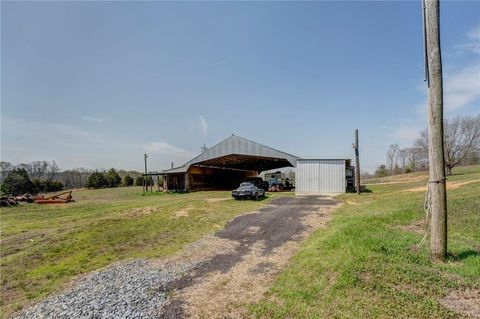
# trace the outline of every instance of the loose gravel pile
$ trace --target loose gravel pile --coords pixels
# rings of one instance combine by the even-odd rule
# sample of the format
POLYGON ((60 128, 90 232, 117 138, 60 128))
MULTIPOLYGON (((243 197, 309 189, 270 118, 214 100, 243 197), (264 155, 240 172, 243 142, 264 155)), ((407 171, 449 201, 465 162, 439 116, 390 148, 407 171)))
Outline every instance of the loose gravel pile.
POLYGON ((158 313, 167 300, 164 288, 167 284, 180 276, 187 271, 193 268, 196 264, 188 263, 161 268, 153 266, 146 260, 137 260, 127 263, 118 263, 96 272, 90 274, 81 279, 80 283, 60 294, 47 299, 29 309, 25 310, 15 318, 21 319, 50 318, 126 318, 144 319, 155 318, 158 313))

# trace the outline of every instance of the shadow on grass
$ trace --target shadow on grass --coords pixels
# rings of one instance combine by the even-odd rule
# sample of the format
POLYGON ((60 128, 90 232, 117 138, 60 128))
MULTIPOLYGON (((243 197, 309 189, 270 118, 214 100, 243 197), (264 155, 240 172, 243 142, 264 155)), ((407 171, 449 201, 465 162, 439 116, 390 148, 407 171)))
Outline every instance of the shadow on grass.
POLYGON ((174 192, 152 191, 154 192, 147 191, 149 192, 143 192, 138 194, 141 196, 155 196, 172 195, 176 195, 189 194, 189 192, 174 192))
MULTIPOLYGON (((256 200, 252 198, 240 198, 235 201, 240 201, 238 202, 248 200, 259 201, 263 201, 269 198, 270 197, 266 195, 262 197, 258 197, 260 198, 257 200, 256 200)), ((233 200, 233 197, 232 198, 233 200)))
POLYGON ((469 249, 461 252, 459 254, 455 254, 449 253, 448 258, 449 259, 453 261, 461 261, 467 259, 471 257, 480 257, 480 252, 478 251, 469 249))
MULTIPOLYGON (((361 193, 373 193, 373 191, 372 190, 367 188, 363 188, 363 187, 362 185, 361 193)), ((354 194, 357 192, 355 191, 348 191, 345 193, 354 194)))

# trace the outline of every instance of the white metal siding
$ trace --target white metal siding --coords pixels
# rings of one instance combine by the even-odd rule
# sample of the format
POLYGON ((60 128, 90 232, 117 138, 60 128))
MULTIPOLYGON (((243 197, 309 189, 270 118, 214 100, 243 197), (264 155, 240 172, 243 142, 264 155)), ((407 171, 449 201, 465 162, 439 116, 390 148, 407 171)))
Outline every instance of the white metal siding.
POLYGON ((313 160, 298 160, 296 169, 295 170, 295 189, 296 193, 344 193, 346 188, 345 173, 345 160, 319 160, 315 159, 313 160))

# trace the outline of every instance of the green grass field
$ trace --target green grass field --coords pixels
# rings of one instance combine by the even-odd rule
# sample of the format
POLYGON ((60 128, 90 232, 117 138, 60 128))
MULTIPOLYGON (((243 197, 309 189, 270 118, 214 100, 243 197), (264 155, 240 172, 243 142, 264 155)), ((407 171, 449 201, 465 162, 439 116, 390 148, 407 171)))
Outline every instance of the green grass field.
POLYGON ((255 317, 271 318, 456 318, 461 316, 438 303, 450 291, 462 291, 467 288, 480 288, 480 166, 455 169, 455 176, 450 176, 448 183, 453 186, 448 192, 449 224, 449 257, 446 263, 433 263, 429 257, 428 250, 429 241, 423 248, 416 248, 424 233, 423 222, 424 216, 423 205, 424 191, 404 191, 413 188, 421 189, 426 183, 428 177, 415 175, 410 182, 404 176, 398 184, 369 185, 370 193, 341 195, 344 205, 334 212, 334 216, 327 228, 318 230, 309 238, 279 277, 264 299, 251 306, 251 312, 255 317))
MULTIPOLYGON (((457 168, 454 176, 449 177, 449 184, 453 186, 448 192, 449 206, 449 259, 445 264, 433 263, 428 256, 428 245, 417 250, 416 245, 423 235, 423 190, 427 177, 417 173, 410 179, 402 175, 397 184, 393 178, 367 186, 373 192, 360 195, 346 194, 339 197, 346 203, 333 213, 333 218, 327 228, 317 230, 305 243, 286 269, 282 272, 264 299, 250 306, 253 317, 276 318, 375 318, 397 317, 420 318, 454 318, 460 316, 438 303, 449 291, 480 287, 480 167, 457 168)), ((75 203, 49 206, 26 204, 19 207, 1 209, 1 273, 2 277, 1 318, 6 317, 25 306, 61 289, 75 276, 100 268, 116 261, 132 258, 154 258, 174 253, 204 235, 222 228, 228 220, 239 214, 257 209, 273 198, 292 194, 274 194, 264 201, 234 201, 228 192, 200 192, 185 194, 148 194, 142 197, 141 188, 131 187, 112 189, 74 191, 75 203)))
POLYGON ((6 317, 13 312, 20 309, 26 305, 62 288, 74 276, 100 268, 116 261, 131 258, 149 258, 158 257, 173 253, 204 235, 222 228, 227 221, 242 213, 254 210, 267 203, 273 198, 291 194, 273 194, 263 201, 235 201, 230 196, 230 192, 199 192, 184 194, 171 194, 155 193, 142 196, 141 186, 111 189, 73 191, 75 203, 52 205, 24 204, 19 207, 1 209, 1 258, 2 292, 1 299, 2 317, 6 317))

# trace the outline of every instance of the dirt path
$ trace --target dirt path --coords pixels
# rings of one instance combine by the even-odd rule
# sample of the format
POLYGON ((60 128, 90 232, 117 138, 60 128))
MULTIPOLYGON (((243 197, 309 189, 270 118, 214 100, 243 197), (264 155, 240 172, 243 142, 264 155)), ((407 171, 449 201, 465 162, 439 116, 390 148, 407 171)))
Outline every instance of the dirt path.
POLYGON ((224 229, 189 246, 184 253, 161 263, 194 262, 199 263, 185 275, 171 282, 165 288, 171 296, 159 315, 162 318, 241 318, 246 315, 244 305, 259 299, 271 285, 276 275, 285 265, 298 248, 301 241, 314 230, 325 225, 329 218, 329 213, 340 202, 328 196, 306 196, 294 198, 280 198, 256 212, 240 216, 230 221, 224 229))

